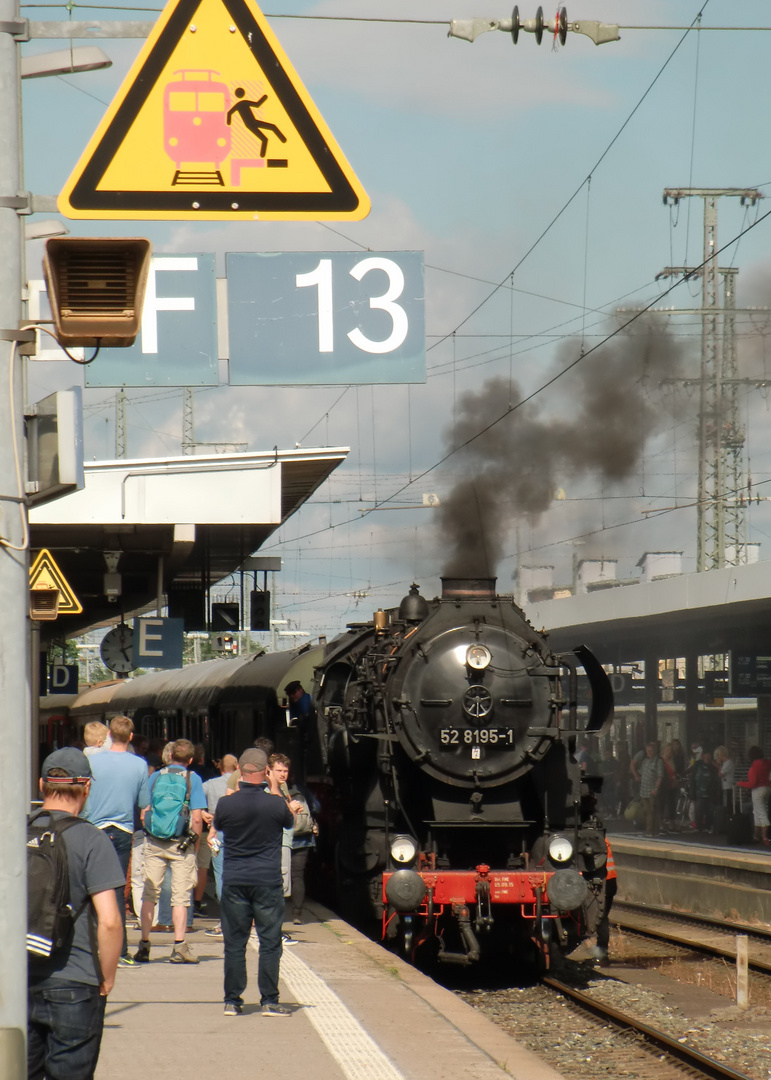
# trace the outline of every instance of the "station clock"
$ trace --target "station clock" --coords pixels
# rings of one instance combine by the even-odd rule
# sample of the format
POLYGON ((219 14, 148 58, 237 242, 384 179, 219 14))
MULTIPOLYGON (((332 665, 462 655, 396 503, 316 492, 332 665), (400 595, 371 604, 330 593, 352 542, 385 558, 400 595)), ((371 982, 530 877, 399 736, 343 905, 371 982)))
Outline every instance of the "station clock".
POLYGON ((122 623, 106 633, 100 645, 100 652, 101 658, 106 667, 117 673, 125 673, 134 669, 135 665, 133 657, 133 631, 126 623, 122 623))

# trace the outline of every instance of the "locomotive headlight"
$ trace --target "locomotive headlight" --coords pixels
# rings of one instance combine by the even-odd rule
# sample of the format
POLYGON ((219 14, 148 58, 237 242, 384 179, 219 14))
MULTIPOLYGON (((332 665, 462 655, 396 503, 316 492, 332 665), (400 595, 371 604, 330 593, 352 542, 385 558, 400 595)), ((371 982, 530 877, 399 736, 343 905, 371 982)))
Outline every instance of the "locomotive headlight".
POLYGON ((477 644, 473 644, 468 647, 465 658, 467 666, 473 670, 478 671, 486 669, 489 665, 491 661, 491 654, 485 645, 477 644))
POLYGON ((399 835, 392 840, 390 848, 390 854, 393 862, 402 865, 410 865, 415 861, 417 854, 417 845, 414 839, 408 835, 399 835))
POLYGON ((549 843, 548 854, 552 862, 560 864, 566 863, 573 857, 573 845, 566 837, 560 836, 553 836, 549 843))

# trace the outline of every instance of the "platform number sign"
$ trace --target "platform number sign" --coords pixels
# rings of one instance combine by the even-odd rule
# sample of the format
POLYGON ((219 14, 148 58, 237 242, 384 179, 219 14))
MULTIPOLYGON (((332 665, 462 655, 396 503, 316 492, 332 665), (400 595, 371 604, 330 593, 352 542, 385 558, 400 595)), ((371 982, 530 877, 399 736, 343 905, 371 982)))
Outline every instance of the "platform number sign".
POLYGON ((227 256, 230 383, 236 385, 275 384, 411 383, 425 381, 425 346, 422 254, 418 252, 360 252, 236 253, 227 256))

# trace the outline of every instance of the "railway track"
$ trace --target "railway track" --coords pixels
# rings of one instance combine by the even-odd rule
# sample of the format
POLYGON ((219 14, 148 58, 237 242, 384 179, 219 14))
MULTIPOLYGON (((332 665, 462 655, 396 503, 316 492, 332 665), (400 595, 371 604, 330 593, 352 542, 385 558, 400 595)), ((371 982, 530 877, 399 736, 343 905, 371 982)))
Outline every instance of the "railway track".
POLYGON ((675 912, 662 908, 655 909, 641 905, 622 903, 614 905, 611 915, 611 922, 617 927, 658 941, 662 941, 723 959, 736 960, 735 934, 740 933, 760 939, 753 942, 753 950, 749 960, 749 970, 771 977, 771 933, 765 929, 722 922, 717 919, 675 912))
POLYGON ((652 1027, 634 1017, 600 1001, 588 994, 547 975, 542 981, 544 985, 560 994, 605 1024, 611 1024, 617 1029, 634 1037, 648 1047, 647 1054, 663 1054, 664 1058, 651 1062, 651 1074, 658 1076, 671 1076, 671 1072, 663 1072, 660 1067, 669 1068, 674 1064, 685 1074, 695 1077, 705 1077, 711 1080, 750 1080, 747 1074, 741 1073, 713 1059, 690 1047, 662 1031, 652 1027))
POLYGON ((614 902, 613 912, 618 909, 639 911, 647 914, 671 918, 677 918, 688 922, 723 930, 729 930, 738 933, 745 933, 771 942, 771 929, 757 924, 745 924, 718 917, 679 911, 667 907, 624 900, 616 898, 614 902))

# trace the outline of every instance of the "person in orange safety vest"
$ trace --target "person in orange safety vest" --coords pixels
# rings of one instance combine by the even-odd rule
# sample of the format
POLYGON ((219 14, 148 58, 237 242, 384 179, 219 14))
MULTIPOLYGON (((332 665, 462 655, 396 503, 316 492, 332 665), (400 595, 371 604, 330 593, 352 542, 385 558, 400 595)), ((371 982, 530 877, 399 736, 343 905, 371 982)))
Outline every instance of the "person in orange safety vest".
POLYGON ((606 836, 605 841, 607 852, 605 890, 602 914, 597 926, 596 937, 596 945, 592 951, 595 958, 602 963, 607 963, 608 959, 609 929, 609 916, 617 889, 617 873, 612 849, 609 841, 606 836))

